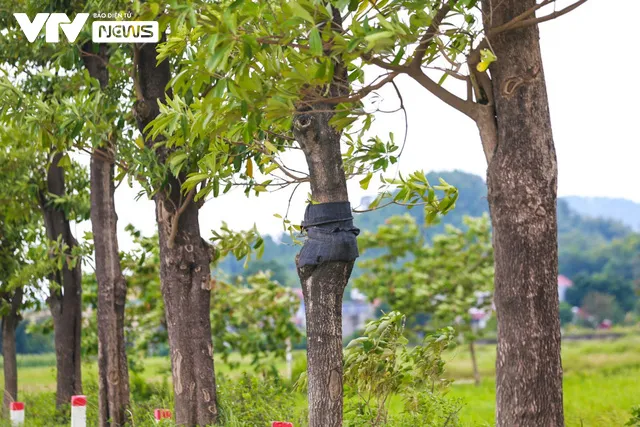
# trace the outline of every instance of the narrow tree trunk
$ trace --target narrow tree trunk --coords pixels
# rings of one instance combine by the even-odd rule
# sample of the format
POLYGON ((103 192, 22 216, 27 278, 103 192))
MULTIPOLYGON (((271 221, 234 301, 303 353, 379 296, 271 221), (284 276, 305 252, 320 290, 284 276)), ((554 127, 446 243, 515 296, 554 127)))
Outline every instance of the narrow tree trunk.
POLYGON ((23 291, 22 287, 15 290, 9 304, 10 308, 8 313, 2 317, 2 347, 4 374, 4 391, 3 408, 5 413, 7 413, 10 403, 17 400, 18 373, 17 368, 16 341, 16 329, 21 319, 20 317, 19 310, 22 303, 23 291))
POLYGON ((91 216, 96 258, 96 277, 98 284, 98 308, 97 312, 98 326, 99 416, 99 426, 118 426, 126 423, 126 410, 129 405, 129 380, 124 331, 124 318, 126 295, 126 283, 121 270, 117 237, 117 217, 114 204, 113 164, 94 155, 91 161, 91 216))
POLYGON ((471 358, 473 371, 474 381, 475 386, 479 386, 481 380, 477 362, 477 359, 475 349, 475 345, 474 341, 470 341, 469 343, 469 347, 471 358))
MULTIPOLYGON (((342 425, 343 410, 342 305, 343 294, 353 268, 354 260, 321 262, 316 265, 301 265, 300 256, 296 259, 305 302, 307 339, 309 419, 309 427, 337 427, 342 425)), ((343 169, 340 148, 340 135, 328 124, 331 114, 315 112, 311 110, 296 117, 296 138, 303 150, 309 167, 312 196, 313 200, 319 203, 348 202, 345 174, 343 169)), ((331 105, 314 105, 315 110, 330 111, 331 105)))
MULTIPOLYGON (((351 274, 357 254, 356 236, 358 232, 352 224, 346 181, 340 146, 341 132, 336 131, 329 123, 333 115, 334 104, 318 102, 311 105, 306 100, 299 105, 293 126, 294 135, 304 154, 308 165, 312 200, 320 205, 308 207, 309 219, 305 213, 305 223, 309 236, 296 261, 305 303, 306 327, 307 335, 309 427, 341 427, 343 419, 343 372, 342 307, 343 294, 351 274), (314 231, 311 209, 316 209, 324 204, 332 207, 316 219, 319 229, 314 231), (332 209, 334 214, 327 215, 332 209)), ((327 95, 331 97, 345 96, 349 90, 346 68, 338 59, 334 65, 334 76, 327 95)), ((337 29, 342 27, 342 18, 339 11, 334 8, 332 25, 337 29)), ((328 92, 320 87, 318 93, 310 96, 321 99, 320 93, 328 92)))
MULTIPOLYGON (((169 342, 171 353, 176 423, 180 425, 203 426, 215 423, 218 415, 213 357, 212 336, 210 321, 210 274, 211 248, 201 237, 199 225, 199 207, 190 196, 183 196, 179 190, 185 178, 182 174, 178 179, 171 174, 167 179, 167 183, 155 196, 157 222, 159 230, 162 292, 165 305, 169 342)), ((135 110, 140 131, 160 113, 156 102, 165 100, 165 88, 171 78, 168 60, 156 65, 156 44, 145 44, 137 55, 139 86, 142 98, 138 100, 135 110)), ((168 153, 163 147, 157 150, 160 162, 165 162, 168 153)), ((151 147, 157 141, 147 141, 151 147)))
MULTIPOLYGON (((91 207, 91 217, 96 259, 96 277, 98 285, 98 322, 99 424, 102 427, 123 425, 126 421, 126 410, 129 405, 129 381, 124 328, 124 317, 126 297, 126 284, 120 264, 117 234, 117 217, 114 198, 114 159, 116 147, 112 141, 107 140, 99 147, 94 147, 90 167, 91 207)), ((89 42, 82 49, 92 54, 83 56, 83 61, 90 75, 98 80, 102 89, 107 88, 109 77, 107 65, 109 59, 106 45, 98 45, 97 52, 93 52, 93 45, 89 42)))
MULTIPOLYGON (((70 403, 71 396, 82 393, 81 370, 81 312, 82 308, 81 293, 81 264, 79 260, 72 269, 67 263, 51 277, 52 284, 47 302, 51 310, 54 326, 54 334, 57 374, 56 403, 57 407, 70 403)), ((77 246, 77 242, 71 232, 70 223, 63 211, 58 209, 49 202, 45 193, 40 193, 40 202, 43 212, 48 239, 55 241, 61 235, 62 242, 69 246, 69 253, 73 247, 77 246)), ((64 195, 65 189, 64 171, 58 165, 63 153, 56 153, 48 169, 47 178, 47 188, 48 192, 59 196, 64 195)))
MULTIPOLYGON (((498 60, 490 67, 496 112, 498 143, 488 168, 488 196, 492 220, 495 257, 495 300, 498 323, 498 343, 496 369, 496 419, 498 427, 533 426, 555 427, 564 425, 557 278, 558 269, 556 204, 557 190, 557 169, 539 41, 537 25, 505 32, 490 39, 498 60)), ((485 27, 501 25, 536 5, 535 0, 509 0, 498 2, 483 0, 485 27)))

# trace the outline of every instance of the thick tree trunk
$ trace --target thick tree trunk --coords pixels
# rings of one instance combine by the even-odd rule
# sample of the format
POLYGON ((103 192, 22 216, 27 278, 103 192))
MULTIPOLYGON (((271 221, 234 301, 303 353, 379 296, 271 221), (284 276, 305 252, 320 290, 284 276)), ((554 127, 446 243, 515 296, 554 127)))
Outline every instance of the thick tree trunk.
MULTIPOLYGON (((342 331, 342 304, 343 294, 353 268, 354 260, 348 260, 321 262, 316 265, 301 265, 299 256, 297 260, 298 270, 304 296, 307 334, 309 427, 337 427, 342 425, 343 411, 343 362, 342 331)), ((349 202, 340 148, 340 134, 329 125, 331 105, 317 104, 310 110, 297 116, 294 124, 296 137, 305 155, 309 170, 312 195, 313 200, 319 203, 349 202), (312 110, 325 111, 321 113, 312 110)))
MULTIPOLYGON (((495 257, 495 301, 498 321, 497 380, 496 418, 498 427, 533 426, 555 427, 564 425, 557 280, 558 271, 556 202, 557 190, 557 168, 537 26, 501 33, 490 40, 498 60, 490 67, 495 104, 497 127, 497 147, 488 166, 488 196, 492 220, 495 257)), ((503 24, 535 5, 535 0, 510 0, 494 2, 483 0, 483 9, 486 28, 503 24)))
MULTIPOLYGON (((199 224, 199 206, 188 196, 183 196, 180 191, 180 181, 171 175, 167 179, 167 185, 155 195, 157 221, 159 230, 162 292, 165 305, 169 342, 171 353, 175 408, 175 417, 177 425, 202 426, 215 423, 218 415, 210 317, 210 275, 211 247, 201 238, 199 224), (178 221, 173 220, 178 214, 178 221)), ((165 88, 171 78, 168 60, 156 65, 156 44, 145 44, 137 55, 139 87, 141 97, 136 104, 136 114, 140 131, 160 112, 156 101, 165 99, 165 88)), ((161 163, 165 161, 168 153, 162 148, 157 151, 161 163)), ((150 146, 155 141, 147 141, 150 146)), ((180 175, 181 182, 186 177, 180 175)))
POLYGON ((19 288, 15 290, 10 301, 7 301, 10 307, 8 313, 2 317, 2 349, 4 373, 4 388, 3 411, 7 413, 10 403, 17 400, 18 373, 17 368, 16 339, 16 329, 21 319, 19 312, 20 306, 22 305, 23 289, 19 288))
MULTIPOLYGON (((71 396, 82 393, 81 370, 81 312, 82 308, 81 293, 81 263, 79 260, 72 269, 67 263, 51 277, 52 284, 47 302, 51 310, 54 326, 54 334, 57 374, 56 403, 57 407, 70 403, 71 396)), ((54 241, 61 235, 62 242, 69 246, 69 251, 78 244, 71 232, 70 223, 64 212, 58 209, 47 200, 46 194, 40 193, 40 203, 43 211, 46 229, 48 238, 54 241)), ((48 169, 47 178, 47 188, 48 192, 59 196, 64 194, 65 188, 64 172, 58 165, 63 153, 56 153, 48 169)))
MULTIPOLYGON (((114 199, 114 163, 115 147, 112 141, 104 141, 103 147, 94 147, 90 168, 91 206, 91 218, 96 258, 96 277, 98 285, 98 328, 99 416, 98 423, 102 427, 123 425, 126 421, 126 410, 129 405, 129 381, 124 328, 124 317, 126 297, 126 284, 120 264, 117 234, 117 218, 114 199)), ((94 54, 82 57, 90 75, 98 80, 103 90, 108 84, 109 76, 107 66, 108 57, 106 45, 99 45, 97 53, 92 52, 92 46, 89 42, 83 49, 94 54)))

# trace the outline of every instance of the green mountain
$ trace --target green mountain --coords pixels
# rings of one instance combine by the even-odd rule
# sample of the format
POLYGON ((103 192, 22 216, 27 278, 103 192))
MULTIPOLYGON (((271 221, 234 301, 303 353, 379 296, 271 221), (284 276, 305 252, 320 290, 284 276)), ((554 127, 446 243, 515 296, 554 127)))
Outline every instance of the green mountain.
POLYGON ((636 231, 640 231, 640 204, 626 199, 601 197, 588 197, 570 196, 564 198, 571 208, 582 215, 594 218, 600 217, 617 220, 631 227, 636 231))
MULTIPOLYGON (((632 234, 633 230, 628 226, 617 220, 583 216, 573 209, 567 200, 558 199, 558 220, 560 263, 560 273, 583 271, 574 265, 577 261, 576 254, 583 253, 600 248, 616 239, 620 239, 632 234)), ((460 171, 449 171, 445 172, 432 172, 426 175, 431 183, 438 183, 438 178, 442 178, 459 189, 459 197, 455 209, 443 218, 441 223, 425 229, 426 238, 442 233, 445 223, 461 227, 463 216, 479 216, 488 211, 487 191, 485 181, 479 176, 460 171)), ((289 236, 283 236, 280 244, 271 237, 267 236, 265 240, 265 249, 263 257, 259 262, 259 268, 276 271, 279 279, 290 286, 298 286, 294 259, 300 248, 291 243, 289 236)), ((379 210, 355 215, 355 224, 362 230, 374 230, 390 216, 409 213, 420 223, 424 223, 424 211, 418 207, 411 209, 397 205, 393 205, 379 210)), ((241 274, 245 271, 242 264, 232 259, 227 259, 220 265, 221 269, 230 274, 241 274)), ((364 198, 360 206, 367 206, 372 198, 364 198)), ((356 261, 353 277, 357 276, 358 270, 356 261)), ((366 256, 376 255, 369 250, 366 256)), ((255 271, 254 267, 249 267, 249 271, 255 271)))

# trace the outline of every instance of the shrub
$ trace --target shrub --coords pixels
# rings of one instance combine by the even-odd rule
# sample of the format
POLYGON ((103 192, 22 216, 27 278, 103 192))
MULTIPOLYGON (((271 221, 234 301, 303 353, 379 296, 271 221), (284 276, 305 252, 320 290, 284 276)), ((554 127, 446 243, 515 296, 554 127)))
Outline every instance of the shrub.
POLYGON ((454 338, 454 329, 447 328, 426 336, 422 344, 411 349, 407 347, 408 339, 404 336, 405 316, 398 312, 391 312, 377 320, 368 323, 363 336, 352 341, 345 350, 345 394, 347 398, 345 408, 345 425, 354 427, 361 426, 377 427, 382 426, 406 427, 413 426, 454 426, 458 424, 457 414, 461 408, 460 402, 447 399, 446 394, 449 382, 443 379, 444 367, 442 353, 451 343, 454 338), (389 405, 393 396, 398 396, 403 402, 403 409, 397 414, 389 415, 389 405))

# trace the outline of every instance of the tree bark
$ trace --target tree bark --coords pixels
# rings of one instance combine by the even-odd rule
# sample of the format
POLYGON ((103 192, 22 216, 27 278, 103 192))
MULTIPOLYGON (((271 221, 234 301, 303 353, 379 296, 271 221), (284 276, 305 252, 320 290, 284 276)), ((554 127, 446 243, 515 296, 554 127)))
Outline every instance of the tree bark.
MULTIPOLYGON (((127 287, 120 264, 117 234, 117 217, 114 198, 114 167, 115 145, 113 141, 102 141, 102 147, 94 147, 90 168, 91 206, 91 221, 94 240, 96 261, 96 277, 98 285, 98 337, 99 411, 98 423, 101 427, 125 425, 126 420, 126 410, 129 405, 129 381, 124 328, 124 318, 127 287)), ((84 63, 90 75, 98 80, 102 89, 107 88, 109 77, 107 65, 108 58, 106 45, 98 45, 97 53, 92 52, 94 46, 89 42, 83 49, 94 54, 83 57, 84 63)))
MULTIPOLYGON (((209 425, 216 422, 218 414, 210 316, 210 277, 211 247, 201 236, 199 225, 199 206, 188 196, 182 196, 180 189, 186 175, 176 177, 167 172, 166 185, 158 191, 154 197, 156 205, 156 215, 159 231, 162 293, 165 305, 169 342, 171 353, 175 408, 175 418, 178 425, 209 425)), ((159 114, 158 101, 165 101, 165 89, 170 79, 169 64, 166 60, 156 65, 156 44, 145 44, 136 55, 140 95, 135 110, 140 132, 159 114)), ((162 147, 156 150, 160 162, 164 163, 169 152, 162 147)), ((152 147, 156 141, 147 141, 147 146, 152 147)))
MULTIPOLYGON (((538 29, 536 25, 499 34, 491 39, 491 45, 498 59, 490 68, 495 105, 497 129, 497 146, 488 167, 488 197, 492 221, 495 256, 495 301, 498 323, 498 343, 496 369, 496 421, 498 427, 529 426, 563 426, 562 370, 560 352, 560 329, 557 286, 558 261, 556 204, 557 192, 557 167, 540 49, 538 29)), ((505 23, 536 4, 535 0, 509 0, 498 2, 482 0, 485 30, 505 23)))
MULTIPOLYGON (((296 263, 305 302, 306 328, 307 335, 309 427, 342 427, 343 413, 343 363, 342 330, 342 306, 343 294, 353 268, 354 260, 323 262, 317 265, 309 265, 301 266, 298 257, 296 263)), ((300 107, 294 122, 294 134, 304 153, 309 170, 311 191, 313 200, 319 203, 348 202, 348 194, 340 147, 341 134, 328 123, 332 116, 333 104, 317 103, 315 105, 300 107)), ((338 62, 335 67, 335 78, 330 91, 330 96, 342 96, 347 92, 345 68, 338 62)), ((341 25, 342 21, 338 13, 334 11, 334 25, 341 25)))
POLYGON ((16 329, 21 319, 19 311, 22 304, 23 294, 23 289, 19 288, 14 291, 13 295, 7 303, 9 304, 9 311, 6 315, 2 316, 2 349, 4 373, 4 390, 3 409, 6 414, 9 408, 10 403, 17 400, 18 373, 17 368, 16 341, 16 329))
MULTIPOLYGON (((79 260, 72 269, 65 261, 63 268, 52 275, 50 292, 47 302, 51 310, 54 326, 54 335, 57 373, 56 402, 57 407, 70 403, 71 396, 82 393, 81 370, 81 312, 82 308, 81 291, 81 264, 79 260)), ((49 240, 56 241, 59 236, 69 248, 69 253, 73 247, 77 246, 77 242, 71 232, 69 220, 63 211, 56 208, 47 198, 46 193, 40 192, 40 204, 43 211, 45 226, 49 240)), ((47 172, 47 191, 58 196, 64 195, 65 191, 64 170, 57 165, 63 153, 55 153, 47 172)))

